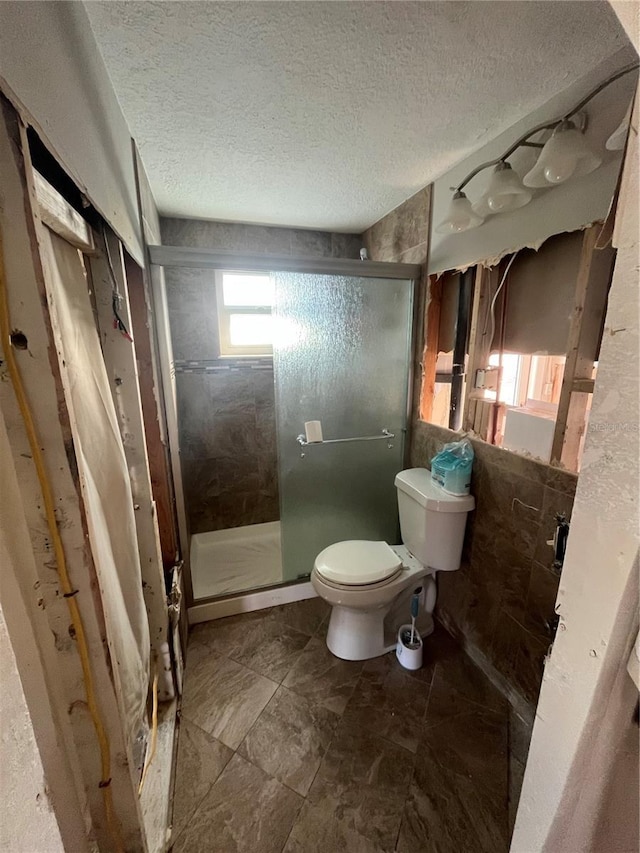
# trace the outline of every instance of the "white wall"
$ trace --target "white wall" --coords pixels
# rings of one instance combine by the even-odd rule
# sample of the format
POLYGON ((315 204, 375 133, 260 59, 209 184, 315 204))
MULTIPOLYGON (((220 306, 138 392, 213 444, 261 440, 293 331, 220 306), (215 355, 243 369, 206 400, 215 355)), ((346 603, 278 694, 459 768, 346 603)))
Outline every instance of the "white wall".
POLYGON ((3 613, 0 608, 0 719, 1 739, 0 768, 0 801, 2 805, 2 817, 0 821, 0 850, 9 853, 25 853, 32 851, 39 853, 64 853, 64 848, 57 823, 50 804, 41 758, 37 747, 32 725, 3 613))
POLYGON ((38 133, 139 262, 143 260, 130 134, 93 35, 83 2, 0 2, 0 86, 11 99, 29 112, 38 133))
POLYGON ((638 102, 637 98, 624 170, 614 238, 618 253, 611 288, 591 414, 556 608, 560 618, 559 630, 544 675, 511 850, 515 853, 570 851, 609 853, 638 850, 638 739, 633 716, 638 697, 625 668, 638 628, 638 554, 639 550, 638 499, 640 476, 640 368, 639 233, 638 102))
MULTIPOLYGON (((534 126, 556 118, 575 104, 606 77, 638 58, 631 47, 617 52, 612 58, 596 67, 589 75, 485 146, 434 183, 431 245, 429 273, 468 266, 485 259, 497 259, 507 252, 527 246, 536 248, 546 239, 554 234, 578 229, 606 216, 613 196, 620 168, 620 153, 605 152, 604 143, 623 118, 635 88, 633 73, 613 84, 586 107, 589 119, 586 135, 590 144, 604 156, 603 165, 593 173, 539 193, 527 206, 507 214, 488 217, 480 227, 456 235, 440 235, 433 230, 445 217, 452 194, 450 188, 457 186, 476 166, 500 156, 517 139, 534 126)), ((540 152, 536 149, 523 149, 509 160, 517 172, 523 176, 533 164, 540 152)), ((490 168, 474 178, 465 189, 472 202, 478 199, 486 189, 491 173, 490 168)))

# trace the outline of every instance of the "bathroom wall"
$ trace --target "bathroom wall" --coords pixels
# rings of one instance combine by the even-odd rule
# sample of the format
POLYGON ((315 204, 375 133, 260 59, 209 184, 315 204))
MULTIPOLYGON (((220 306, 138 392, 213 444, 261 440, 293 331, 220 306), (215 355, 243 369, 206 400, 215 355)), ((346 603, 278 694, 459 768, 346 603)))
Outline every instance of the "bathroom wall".
POLYGON ((412 196, 364 232, 362 236, 371 260, 378 261, 425 264, 428 260, 429 248, 431 186, 427 186, 412 196))
MULTIPOLYGON (((559 578, 552 568, 553 549, 545 543, 554 535, 556 513, 563 512, 570 518, 577 476, 473 439, 475 454, 472 488, 478 508, 469 516, 461 570, 450 575, 440 574, 436 615, 512 699, 525 717, 531 718, 541 682, 543 660, 551 640, 549 625, 553 617, 559 578)), ((426 187, 369 229, 362 236, 373 260, 427 263, 429 243, 430 189, 426 187)), ((424 305, 419 303, 416 318, 414 411, 410 431, 408 465, 429 468, 431 459, 444 443, 461 437, 450 430, 419 421, 417 410, 420 388, 424 305)))
MULTIPOLYGON (((476 499, 476 509, 468 518, 461 569, 456 573, 438 575, 437 617, 483 667, 497 681, 516 707, 530 718, 537 699, 543 672, 543 661, 553 637, 551 626, 560 577, 553 568, 553 548, 546 543, 553 537, 556 513, 563 513, 570 519, 578 476, 472 438, 475 456, 471 489, 476 499)), ((430 468, 430 460, 445 442, 460 439, 459 433, 420 421, 414 425, 411 452, 411 465, 430 468)))
MULTIPOLYGON (((165 272, 176 377, 183 485, 190 532, 195 533, 273 521, 279 518, 273 365, 271 358, 220 359, 215 291, 212 270, 166 268, 165 272)), ((363 238, 355 235, 185 219, 166 218, 161 221, 162 244, 289 256, 358 258, 363 238)))
POLYGON ((427 268, 429 250, 432 186, 427 186, 409 198, 363 233, 362 239, 372 261, 421 264, 422 268, 422 276, 415 286, 414 301, 412 418, 408 426, 405 458, 408 458, 408 452, 411 441, 411 426, 418 416, 422 373, 421 364, 424 342, 424 324, 423 319, 426 307, 426 298, 428 281, 427 268))

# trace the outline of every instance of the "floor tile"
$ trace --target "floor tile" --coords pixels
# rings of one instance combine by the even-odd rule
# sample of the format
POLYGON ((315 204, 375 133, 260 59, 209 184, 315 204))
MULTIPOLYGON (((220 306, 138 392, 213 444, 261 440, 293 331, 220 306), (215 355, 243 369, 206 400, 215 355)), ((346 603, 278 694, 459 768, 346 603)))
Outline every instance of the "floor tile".
POLYGON ((508 782, 508 714, 478 707, 468 713, 455 716, 437 726, 426 728, 421 744, 431 748, 438 761, 450 771, 472 782, 477 789, 495 802, 498 811, 504 811, 507 802, 508 782))
POLYGON ((429 693, 430 679, 413 675, 401 667, 393 652, 382 657, 367 662, 344 712, 344 719, 355 725, 359 725, 408 749, 415 752, 420 738, 429 693))
POLYGON ((316 633, 331 611, 331 607, 322 598, 317 597, 279 606, 272 608, 273 616, 292 628, 312 636, 316 633))
POLYGON ((355 686, 363 666, 362 662, 343 661, 330 653, 324 641, 319 638, 311 638, 282 684, 295 692, 321 704, 328 709, 339 714, 343 712, 355 686))
POLYGON ((499 691, 495 688, 478 667, 460 650, 458 654, 436 664, 431 688, 426 716, 426 725, 433 725, 452 716, 469 711, 469 706, 475 707, 479 706, 497 711, 506 712, 507 702, 499 691))
POLYGON ((196 654, 190 655, 186 670, 182 716, 199 726, 231 748, 236 749, 278 687, 276 683, 231 660, 220 655, 208 648, 204 647, 196 649, 196 654))
POLYGON ((409 798, 404 811, 397 848, 398 853, 414 853, 418 850, 428 853, 502 853, 508 849, 507 790, 507 715, 478 707, 474 710, 451 717, 428 729, 418 750, 409 798))
POLYGON ((249 637, 260 625, 270 621, 272 617, 269 610, 262 610, 215 620, 195 625, 189 636, 189 652, 194 645, 205 644, 211 649, 223 655, 230 657, 241 649, 249 637))
POLYGON ((183 832, 178 838, 173 848, 173 853, 280 853, 286 841, 303 801, 298 795, 237 754, 232 759, 197 809, 183 832))
POLYGON ((366 838, 384 850, 392 850, 396 839, 413 769, 414 754, 361 728, 342 721, 321 764, 308 795, 308 801, 318 807, 327 810, 333 800, 338 802, 337 816, 345 822, 343 826, 352 827, 357 834, 366 838))
POLYGON ((233 755, 233 751, 189 721, 182 718, 179 731, 172 822, 174 839, 178 836, 233 755))
POLYGON ((306 796, 330 742, 339 719, 336 714, 323 706, 280 686, 240 746, 239 753, 301 795, 306 796))
POLYGON ((415 775, 411 784, 409 799, 404 811, 396 849, 397 853, 498 853, 505 853, 508 849, 507 831, 496 827, 493 815, 486 816, 486 811, 474 785, 452 773, 436 762, 430 750, 420 749, 417 756, 415 775))
MULTIPOLYGON (((191 632, 189 648, 203 644, 220 654, 245 665, 262 675, 278 682, 282 681, 295 662, 298 654, 308 642, 310 634, 291 627, 280 612, 280 608, 271 608, 213 621, 197 627, 191 632)), ((303 621, 292 618, 290 621, 303 621)))
POLYGON ((308 635, 271 619, 256 625, 246 634, 244 641, 228 654, 232 659, 277 682, 281 682, 292 668, 301 652, 310 640, 308 635))
POLYGON ((355 817, 344 813, 341 802, 335 797, 327 796, 317 803, 305 802, 291 832, 283 853, 389 853, 394 847, 383 848, 357 830, 355 817))

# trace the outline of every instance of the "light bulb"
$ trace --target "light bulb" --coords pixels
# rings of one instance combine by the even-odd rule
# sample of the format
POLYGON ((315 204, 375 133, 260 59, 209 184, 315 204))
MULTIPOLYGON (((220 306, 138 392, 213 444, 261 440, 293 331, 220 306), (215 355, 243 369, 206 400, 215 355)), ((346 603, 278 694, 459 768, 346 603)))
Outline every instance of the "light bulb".
POLYGON ((437 233, 446 234, 460 233, 479 226, 484 220, 473 211, 471 204, 464 192, 456 191, 454 194, 445 218, 435 229, 437 233))
POLYGON ((530 201, 533 195, 531 191, 523 186, 518 175, 507 162, 501 162, 495 168, 488 187, 485 193, 477 203, 472 206, 477 215, 502 213, 522 207, 530 201))
POLYGON ((631 117, 632 103, 631 101, 627 110, 620 124, 607 140, 604 146, 609 150, 621 150, 624 148, 627 137, 631 117))
POLYGON ((589 147, 585 140, 584 136, 576 127, 572 121, 564 120, 556 127, 552 136, 545 144, 535 165, 525 176, 523 180, 524 185, 528 187, 542 187, 559 184, 574 176, 582 176, 588 174, 598 168, 602 161, 589 147))

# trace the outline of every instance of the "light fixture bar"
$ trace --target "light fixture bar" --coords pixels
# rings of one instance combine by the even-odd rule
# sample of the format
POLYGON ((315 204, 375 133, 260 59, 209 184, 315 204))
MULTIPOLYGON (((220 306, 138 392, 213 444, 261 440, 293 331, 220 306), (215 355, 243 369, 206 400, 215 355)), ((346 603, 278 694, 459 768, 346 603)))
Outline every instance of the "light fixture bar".
POLYGON ((529 138, 542 131, 553 129, 563 121, 572 117, 596 96, 608 86, 617 80, 640 67, 640 63, 636 62, 629 65, 612 75, 596 87, 571 110, 555 120, 541 124, 530 130, 509 147, 501 156, 480 165, 473 170, 455 187, 450 188, 456 192, 460 192, 478 174, 488 168, 495 166, 504 161, 509 157, 520 147, 524 145, 538 147, 538 143, 530 143, 529 138))

